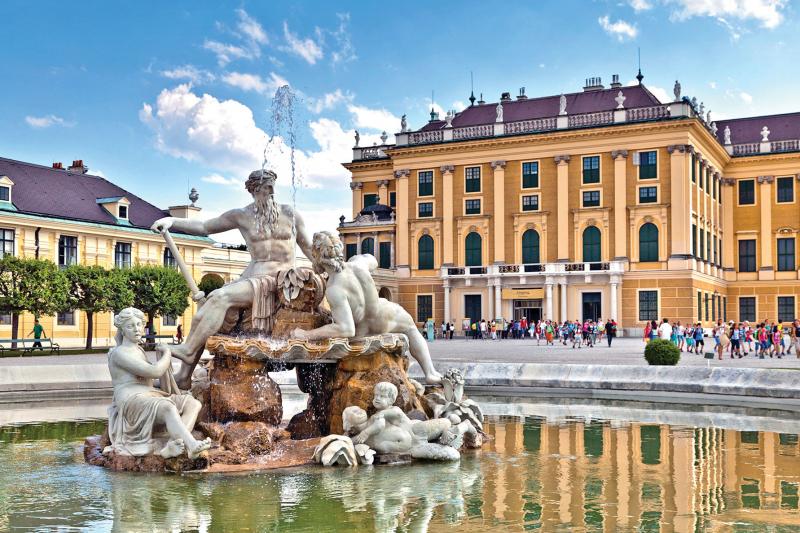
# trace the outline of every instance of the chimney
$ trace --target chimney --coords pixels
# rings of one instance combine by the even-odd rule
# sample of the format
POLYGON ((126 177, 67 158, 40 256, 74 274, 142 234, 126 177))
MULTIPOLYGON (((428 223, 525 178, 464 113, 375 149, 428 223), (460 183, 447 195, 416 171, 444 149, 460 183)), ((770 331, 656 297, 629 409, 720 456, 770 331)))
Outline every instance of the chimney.
POLYGON ((62 162, 55 162, 52 164, 52 168, 54 169, 63 170, 63 166, 62 162))
POLYGON ((523 100, 527 99, 527 97, 525 93, 525 87, 521 87, 519 90, 519 95, 517 96, 517 100, 523 100))
POLYGON ((86 174, 88 171, 88 167, 84 164, 83 160, 74 160, 71 165, 68 169, 68 171, 78 174, 86 174))
POLYGON ((617 74, 613 74, 612 77, 612 82, 610 86, 612 88, 618 88, 622 87, 622 85, 619 81, 619 75, 617 74))
POLYGON ((585 87, 584 85, 583 89, 585 92, 601 90, 605 87, 602 85, 602 81, 600 77, 592 77, 586 79, 585 87))
POLYGON ((501 102, 504 102, 511 101, 511 99, 510 92, 503 92, 501 95, 501 102))

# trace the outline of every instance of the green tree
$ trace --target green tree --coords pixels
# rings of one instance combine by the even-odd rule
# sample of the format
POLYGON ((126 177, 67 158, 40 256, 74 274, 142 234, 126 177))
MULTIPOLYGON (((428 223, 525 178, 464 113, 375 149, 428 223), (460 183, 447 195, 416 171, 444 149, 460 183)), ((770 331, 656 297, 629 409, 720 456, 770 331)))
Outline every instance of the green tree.
POLYGON ((181 315, 189 305, 190 290, 185 280, 177 270, 167 267, 166 266, 136 266, 121 271, 125 274, 129 288, 133 291, 133 306, 139 309, 147 315, 149 332, 153 333, 153 322, 155 317, 164 315, 175 316, 181 315))
POLYGON ((8 255, 0 259, 0 312, 12 314, 12 338, 19 338, 19 314, 26 311, 37 317, 44 315, 52 315, 65 308, 67 299, 68 286, 66 278, 54 263, 50 261, 28 258, 20 258, 8 255))
POLYGON ((202 277, 200 282, 198 285, 199 290, 203 291, 207 297, 211 292, 223 286, 224 285, 224 281, 219 275, 215 274, 207 274, 202 277))
POLYGON ((62 271, 68 282, 68 290, 66 310, 79 309, 85 311, 87 328, 86 341, 86 350, 92 349, 94 314, 103 312, 118 311, 131 305, 134 299, 133 291, 128 284, 125 272, 118 269, 107 270, 100 266, 73 265, 62 271))

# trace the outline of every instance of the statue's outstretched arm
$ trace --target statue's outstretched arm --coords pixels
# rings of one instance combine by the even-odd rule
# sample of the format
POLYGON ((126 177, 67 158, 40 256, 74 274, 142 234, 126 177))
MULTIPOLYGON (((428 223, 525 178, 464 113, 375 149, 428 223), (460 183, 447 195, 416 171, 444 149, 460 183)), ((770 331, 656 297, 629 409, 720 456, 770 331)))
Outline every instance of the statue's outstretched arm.
POLYGON ((301 216, 296 210, 294 215, 296 234, 296 240, 297 244, 305 256, 311 261, 313 257, 312 252, 312 240, 301 216))
POLYGON ((131 373, 137 376, 150 379, 156 379, 162 377, 168 369, 171 362, 171 355, 168 349, 158 351, 163 352, 162 357, 152 364, 139 358, 129 354, 129 351, 116 348, 113 354, 114 361, 118 366, 131 373))
POLYGON ((340 337, 349 338, 355 336, 355 326, 351 307, 345 290, 339 287, 329 286, 326 295, 331 309, 332 323, 326 325, 312 330, 307 331, 296 329, 292 335, 297 338, 312 340, 340 337))
POLYGON ((152 230, 160 232, 167 230, 171 230, 184 233, 201 236, 205 236, 238 228, 237 217, 239 213, 238 208, 224 213, 218 217, 213 218, 206 220, 193 220, 171 217, 165 217, 156 221, 151 227, 152 230))

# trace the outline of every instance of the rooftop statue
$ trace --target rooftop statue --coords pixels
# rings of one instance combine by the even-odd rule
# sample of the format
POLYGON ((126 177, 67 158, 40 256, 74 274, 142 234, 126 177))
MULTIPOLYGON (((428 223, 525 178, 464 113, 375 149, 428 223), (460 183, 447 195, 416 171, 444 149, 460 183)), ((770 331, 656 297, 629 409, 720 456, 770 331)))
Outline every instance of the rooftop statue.
POLYGON ((204 221, 168 217, 157 220, 151 228, 163 233, 171 229, 190 234, 206 236, 236 229, 240 230, 251 256, 251 261, 238 280, 213 291, 194 316, 189 334, 185 343, 172 348, 172 354, 184 362, 176 378, 177 384, 183 389, 189 389, 191 382, 191 374, 201 355, 208 337, 218 332, 227 318, 235 322, 241 309, 251 308, 254 326, 270 332, 277 303, 275 296, 276 278, 279 271, 288 270, 294 266, 295 242, 307 257, 311 257, 311 244, 301 215, 288 205, 278 204, 274 197, 274 187, 277 176, 273 171, 257 170, 251 173, 245 184, 246 189, 253 196, 254 202, 244 207, 230 210, 217 217, 204 221))

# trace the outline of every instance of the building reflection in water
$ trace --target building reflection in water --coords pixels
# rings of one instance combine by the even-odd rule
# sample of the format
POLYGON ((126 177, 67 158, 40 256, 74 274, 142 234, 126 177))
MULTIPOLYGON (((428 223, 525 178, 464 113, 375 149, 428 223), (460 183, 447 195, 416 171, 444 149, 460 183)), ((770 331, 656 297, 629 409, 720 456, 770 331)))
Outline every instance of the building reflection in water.
POLYGON ((506 523, 509 530, 540 529, 544 531, 656 531, 673 532, 714 531, 800 531, 800 512, 798 508, 798 486, 800 482, 800 452, 797 435, 766 432, 743 432, 713 428, 685 428, 666 425, 511 417, 502 417, 486 429, 492 437, 487 450, 509 458, 496 468, 483 468, 483 518, 490 524, 506 523))

